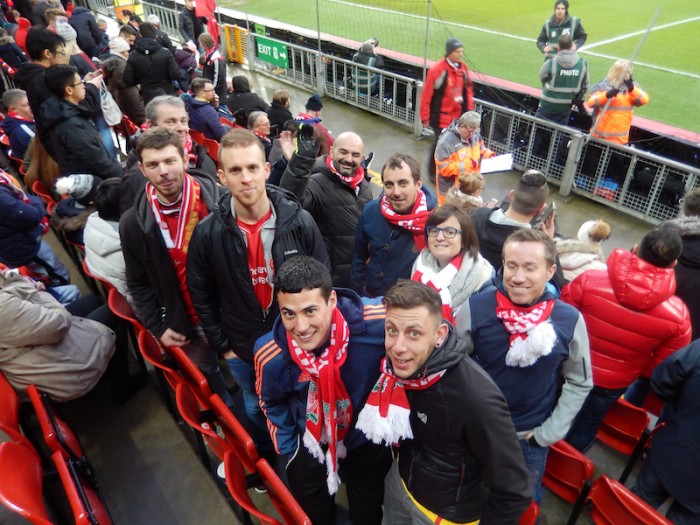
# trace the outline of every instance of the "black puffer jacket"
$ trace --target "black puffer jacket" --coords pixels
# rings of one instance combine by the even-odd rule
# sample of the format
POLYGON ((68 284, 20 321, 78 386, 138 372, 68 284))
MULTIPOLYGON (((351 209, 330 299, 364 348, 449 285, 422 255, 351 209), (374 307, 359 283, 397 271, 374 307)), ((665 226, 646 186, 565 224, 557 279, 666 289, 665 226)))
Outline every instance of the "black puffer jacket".
POLYGON ((173 56, 169 51, 161 46, 155 39, 142 37, 136 41, 135 49, 129 56, 123 75, 123 81, 126 86, 135 86, 140 84, 144 105, 157 96, 165 94, 170 95, 176 95, 176 91, 173 85, 173 81, 177 81, 180 77, 180 72, 173 56))
POLYGON ((354 251, 355 234, 360 215, 366 203, 373 199, 372 192, 368 176, 360 184, 358 194, 330 170, 326 163, 327 156, 321 156, 309 172, 286 170, 279 185, 292 192, 316 221, 323 237, 331 260, 334 287, 349 287, 351 265, 354 251))
MULTIPOLYGON (((126 265, 127 283, 144 326, 158 339, 169 328, 190 338, 194 336, 183 300, 178 279, 169 254, 157 225, 145 192, 141 192, 132 208, 125 213, 119 221, 121 242, 126 265)), ((219 197, 218 187, 210 179, 195 177, 201 188, 201 196, 208 210, 212 210, 219 197)))
POLYGON ((446 520, 459 523, 471 522, 480 518, 482 525, 517 525, 531 498, 528 475, 509 410, 503 395, 485 371, 466 355, 468 343, 451 329, 448 339, 430 356, 427 367, 430 374, 432 360, 453 361, 449 355, 463 356, 456 364, 440 366, 436 370, 447 368, 447 372, 435 385, 421 390, 406 390, 410 406, 410 422, 414 437, 401 442, 399 457, 399 472, 406 486, 417 501, 446 520))
POLYGON ((105 33, 97 27, 97 22, 93 14, 86 7, 76 7, 73 12, 69 21, 70 25, 74 28, 77 34, 77 42, 79 47, 90 57, 95 57, 99 55, 100 45, 104 37, 105 33))
POLYGON ((682 239, 682 252, 674 269, 676 278, 676 295, 687 305, 691 318, 693 340, 700 338, 700 216, 687 216, 675 220, 671 222, 680 228, 682 239))
MULTIPOLYGON (((251 280, 245 239, 232 214, 230 193, 222 196, 212 214, 203 220, 196 228, 188 251, 187 278, 190 295, 203 328, 211 345, 222 353, 232 349, 242 359, 253 365, 253 347, 256 339, 270 331, 279 311, 275 300, 268 311, 263 311, 255 295, 251 280)), ((275 235, 272 247, 273 267, 279 269, 286 260, 297 255, 308 255, 330 267, 328 256, 319 231, 313 219, 299 204, 290 193, 269 184, 266 189, 275 213, 275 235)))
POLYGON ((250 91, 250 86, 247 77, 240 75, 232 77, 232 86, 233 92, 228 96, 227 105, 232 114, 241 109, 245 111, 247 116, 254 111, 260 111, 267 112, 269 105, 260 97, 257 94, 250 91))
POLYGON ((123 171, 119 162, 109 156, 103 144, 100 134, 95 127, 90 118, 91 114, 87 109, 56 97, 50 97, 41 107, 44 125, 50 130, 50 151, 58 164, 62 174, 91 174, 100 179, 123 176, 123 171))

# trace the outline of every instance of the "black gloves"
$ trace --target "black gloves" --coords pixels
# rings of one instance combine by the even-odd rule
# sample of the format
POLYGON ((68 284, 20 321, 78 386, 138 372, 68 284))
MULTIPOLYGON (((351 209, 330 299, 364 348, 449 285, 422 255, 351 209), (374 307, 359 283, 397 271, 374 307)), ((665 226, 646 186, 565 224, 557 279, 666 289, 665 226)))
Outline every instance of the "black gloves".
POLYGON ((610 88, 606 93, 606 97, 609 99, 611 99, 615 97, 620 91, 618 88, 610 88))
POLYGON ((580 114, 584 115, 588 115, 588 113, 582 100, 578 100, 573 103, 573 104, 577 109, 580 114))
POLYGON ((627 88, 627 90, 630 94, 634 89, 635 87, 632 76, 630 76, 624 83, 627 88))
POLYGON ((297 155, 304 158, 317 158, 320 147, 320 140, 318 139, 314 140, 314 127, 310 124, 300 124, 297 132, 296 151, 297 155))

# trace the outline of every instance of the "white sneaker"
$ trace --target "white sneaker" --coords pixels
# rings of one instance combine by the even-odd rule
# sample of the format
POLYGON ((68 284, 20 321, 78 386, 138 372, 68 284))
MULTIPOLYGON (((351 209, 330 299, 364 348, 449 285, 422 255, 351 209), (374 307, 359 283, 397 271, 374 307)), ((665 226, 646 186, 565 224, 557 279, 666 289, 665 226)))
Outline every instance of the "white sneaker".
POLYGON ((218 466, 216 471, 217 475, 220 479, 225 480, 225 478, 226 480, 224 463, 222 461, 218 466))

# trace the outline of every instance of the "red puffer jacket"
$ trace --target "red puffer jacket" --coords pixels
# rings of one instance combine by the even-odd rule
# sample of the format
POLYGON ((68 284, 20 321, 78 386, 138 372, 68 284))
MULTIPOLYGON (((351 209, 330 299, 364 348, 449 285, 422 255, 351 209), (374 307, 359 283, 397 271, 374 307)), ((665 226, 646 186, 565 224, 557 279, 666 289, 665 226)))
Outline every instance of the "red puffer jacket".
POLYGON ((625 388, 639 377, 648 377, 656 366, 667 357, 690 342, 691 334, 690 318, 686 305, 674 294, 676 286, 674 268, 660 268, 650 264, 628 251, 617 248, 608 258, 607 270, 593 270, 585 272, 568 284, 562 291, 561 299, 577 308, 583 314, 589 335, 594 385, 611 389, 625 388))

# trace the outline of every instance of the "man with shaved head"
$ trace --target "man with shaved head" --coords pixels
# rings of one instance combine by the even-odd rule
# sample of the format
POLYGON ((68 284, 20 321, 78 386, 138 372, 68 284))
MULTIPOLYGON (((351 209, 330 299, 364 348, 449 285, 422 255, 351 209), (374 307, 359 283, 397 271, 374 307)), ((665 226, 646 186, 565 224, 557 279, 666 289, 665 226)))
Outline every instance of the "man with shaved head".
POLYGON ((364 145, 360 136, 353 132, 344 132, 337 137, 328 155, 321 156, 309 172, 300 172, 288 168, 283 176, 280 185, 295 194, 304 207, 314 218, 325 241, 332 265, 333 287, 348 287, 353 254, 356 229, 360 215, 366 203, 373 199, 369 178, 362 166, 364 155, 364 145))

